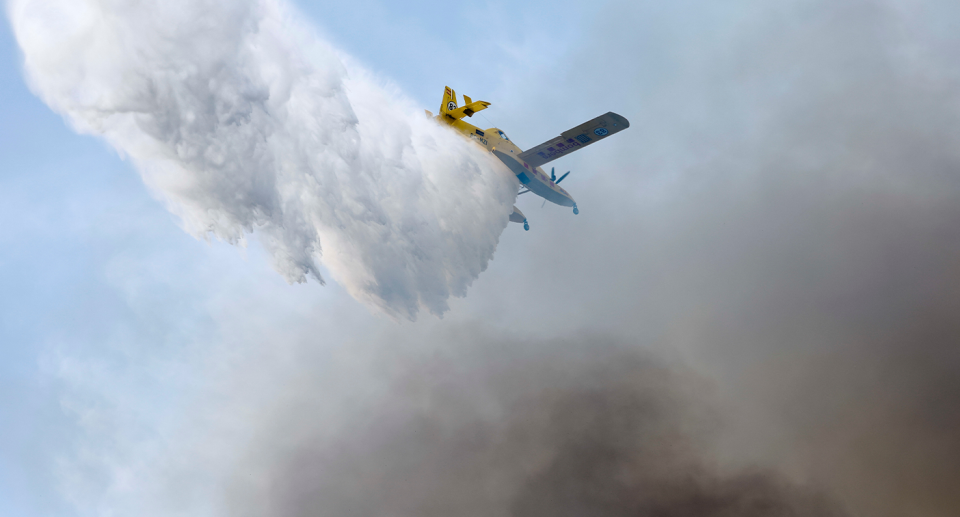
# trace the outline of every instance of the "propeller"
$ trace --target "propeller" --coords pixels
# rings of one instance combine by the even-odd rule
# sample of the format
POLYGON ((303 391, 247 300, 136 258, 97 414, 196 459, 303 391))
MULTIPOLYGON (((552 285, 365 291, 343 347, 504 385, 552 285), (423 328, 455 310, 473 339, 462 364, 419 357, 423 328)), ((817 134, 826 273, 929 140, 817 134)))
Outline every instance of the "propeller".
POLYGON ((555 168, 553 166, 551 169, 551 180, 555 182, 556 182, 555 168))
POLYGON ((568 171, 559 178, 560 179, 555 180, 555 184, 558 184, 569 175, 571 171, 568 171))

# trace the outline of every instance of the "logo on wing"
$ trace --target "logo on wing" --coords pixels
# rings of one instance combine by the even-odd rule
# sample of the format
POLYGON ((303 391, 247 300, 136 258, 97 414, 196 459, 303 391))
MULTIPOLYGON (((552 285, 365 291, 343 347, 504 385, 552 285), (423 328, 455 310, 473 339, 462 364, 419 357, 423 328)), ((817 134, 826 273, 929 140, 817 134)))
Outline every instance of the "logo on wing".
POLYGON ((594 133, 598 136, 602 137, 607 135, 610 132, 605 128, 601 127, 594 129, 594 133))

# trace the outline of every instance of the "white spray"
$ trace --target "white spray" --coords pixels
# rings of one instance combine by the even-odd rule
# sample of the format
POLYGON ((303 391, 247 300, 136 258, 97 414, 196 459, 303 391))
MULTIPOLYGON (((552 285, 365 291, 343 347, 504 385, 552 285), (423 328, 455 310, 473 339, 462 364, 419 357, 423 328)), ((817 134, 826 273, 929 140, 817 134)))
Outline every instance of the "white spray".
POLYGON ((255 231, 273 258, 274 267, 290 282, 304 282, 309 274, 321 281, 320 263, 356 298, 392 316, 414 319, 421 307, 442 315, 450 296, 462 296, 492 257, 516 195, 516 180, 478 147, 430 121, 396 89, 382 84, 313 34, 283 0, 9 0, 8 13, 25 59, 25 71, 33 90, 79 132, 100 135, 135 164, 146 183, 153 188, 190 233, 243 245, 247 234, 255 231))

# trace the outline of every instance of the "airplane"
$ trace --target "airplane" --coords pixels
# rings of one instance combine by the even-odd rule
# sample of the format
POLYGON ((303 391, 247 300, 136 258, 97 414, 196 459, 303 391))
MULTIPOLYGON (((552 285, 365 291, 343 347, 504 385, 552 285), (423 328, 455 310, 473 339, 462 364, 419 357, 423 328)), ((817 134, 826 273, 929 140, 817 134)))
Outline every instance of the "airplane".
MULTIPOLYGON (((481 129, 464 121, 464 117, 471 117, 476 113, 488 108, 491 104, 485 101, 474 101, 464 94, 464 105, 458 108, 456 92, 446 86, 439 113, 435 118, 429 110, 425 110, 427 117, 450 126, 490 151, 516 175, 521 184, 519 195, 532 192, 548 201, 562 206, 573 207, 573 214, 579 214, 579 208, 571 195, 558 184, 569 175, 570 171, 557 178, 553 167, 549 176, 545 174, 541 166, 628 128, 629 124, 627 119, 613 112, 604 114, 565 132, 560 135, 526 151, 522 150, 508 138, 506 134, 498 128, 481 129)), ((529 230, 529 223, 522 212, 515 205, 509 221, 523 224, 525 230, 529 230)))

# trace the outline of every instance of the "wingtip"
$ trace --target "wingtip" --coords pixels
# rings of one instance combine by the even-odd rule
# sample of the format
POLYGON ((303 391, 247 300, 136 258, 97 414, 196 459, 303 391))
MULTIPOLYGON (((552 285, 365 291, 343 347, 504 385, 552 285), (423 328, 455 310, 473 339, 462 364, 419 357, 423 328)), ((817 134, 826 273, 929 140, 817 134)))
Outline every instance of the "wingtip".
POLYGON ((629 128, 630 126, 629 120, 622 116, 614 112, 607 113, 616 121, 616 123, 621 125, 625 128, 629 128))

